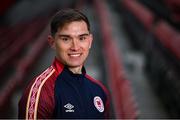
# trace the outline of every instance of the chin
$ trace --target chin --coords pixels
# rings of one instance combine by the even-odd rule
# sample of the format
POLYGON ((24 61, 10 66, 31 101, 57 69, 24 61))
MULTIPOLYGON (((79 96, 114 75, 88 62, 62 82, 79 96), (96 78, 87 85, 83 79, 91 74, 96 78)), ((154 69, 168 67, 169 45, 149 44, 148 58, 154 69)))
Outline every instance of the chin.
POLYGON ((69 63, 68 66, 73 67, 79 67, 83 65, 84 64, 78 63, 69 63))

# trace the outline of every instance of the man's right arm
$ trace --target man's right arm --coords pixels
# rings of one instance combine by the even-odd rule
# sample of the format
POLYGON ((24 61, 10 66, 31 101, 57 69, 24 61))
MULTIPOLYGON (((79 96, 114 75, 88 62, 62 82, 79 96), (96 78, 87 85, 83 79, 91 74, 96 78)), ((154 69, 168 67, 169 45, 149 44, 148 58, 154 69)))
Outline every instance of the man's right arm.
POLYGON ((39 79, 41 78, 36 78, 34 82, 33 80, 32 84, 29 84, 29 85, 23 94, 23 95, 19 102, 18 111, 18 118, 23 119, 41 119, 52 118, 53 116, 52 117, 54 110, 54 93, 53 89, 54 90, 53 80, 47 78, 39 79))

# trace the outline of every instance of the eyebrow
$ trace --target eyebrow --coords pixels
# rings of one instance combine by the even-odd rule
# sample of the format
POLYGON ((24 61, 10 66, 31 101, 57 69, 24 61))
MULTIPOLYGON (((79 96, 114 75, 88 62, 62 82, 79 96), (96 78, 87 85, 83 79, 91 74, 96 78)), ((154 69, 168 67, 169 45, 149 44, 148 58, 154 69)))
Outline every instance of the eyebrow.
POLYGON ((80 36, 88 36, 89 34, 90 33, 86 33, 79 35, 80 36))
POLYGON ((70 35, 60 34, 57 35, 60 37, 70 37, 70 35))
MULTIPOLYGON (((70 35, 62 34, 58 34, 59 37, 72 37, 70 35)), ((81 37, 83 36, 86 36, 91 35, 89 33, 85 33, 83 34, 77 35, 81 37)))

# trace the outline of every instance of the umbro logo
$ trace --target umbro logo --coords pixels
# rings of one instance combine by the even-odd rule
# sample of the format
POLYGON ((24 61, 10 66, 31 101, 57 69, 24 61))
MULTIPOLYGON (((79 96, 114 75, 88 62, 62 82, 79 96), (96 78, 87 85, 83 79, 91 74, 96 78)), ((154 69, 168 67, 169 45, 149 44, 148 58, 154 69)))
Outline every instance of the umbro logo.
POLYGON ((69 103, 63 106, 66 108, 65 112, 74 112, 73 108, 75 107, 71 104, 69 103))

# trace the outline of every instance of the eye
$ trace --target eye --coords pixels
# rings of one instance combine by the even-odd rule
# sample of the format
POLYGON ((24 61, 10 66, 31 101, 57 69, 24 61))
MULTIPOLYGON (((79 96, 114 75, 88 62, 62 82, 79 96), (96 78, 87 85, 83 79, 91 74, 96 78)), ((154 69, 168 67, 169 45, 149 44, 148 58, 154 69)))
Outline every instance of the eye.
POLYGON ((68 37, 61 37, 61 40, 65 42, 71 41, 70 40, 70 38, 68 37))
POLYGON ((87 40, 86 39, 87 37, 86 36, 82 36, 78 39, 81 41, 87 40))

